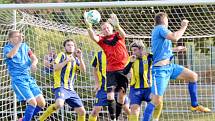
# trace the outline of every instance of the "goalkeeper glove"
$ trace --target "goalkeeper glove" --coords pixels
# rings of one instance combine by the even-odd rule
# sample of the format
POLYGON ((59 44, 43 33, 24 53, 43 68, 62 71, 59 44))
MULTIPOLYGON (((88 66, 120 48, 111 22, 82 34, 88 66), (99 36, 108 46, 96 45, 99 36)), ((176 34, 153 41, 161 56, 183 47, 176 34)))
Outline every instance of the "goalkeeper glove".
POLYGON ((84 15, 84 21, 86 25, 86 27, 90 29, 91 27, 92 29, 92 25, 87 19, 87 12, 85 10, 84 15))
POLYGON ((112 15, 111 13, 109 20, 108 18, 108 22, 112 24, 115 28, 119 28, 120 27, 118 18, 117 17, 114 13, 112 15))

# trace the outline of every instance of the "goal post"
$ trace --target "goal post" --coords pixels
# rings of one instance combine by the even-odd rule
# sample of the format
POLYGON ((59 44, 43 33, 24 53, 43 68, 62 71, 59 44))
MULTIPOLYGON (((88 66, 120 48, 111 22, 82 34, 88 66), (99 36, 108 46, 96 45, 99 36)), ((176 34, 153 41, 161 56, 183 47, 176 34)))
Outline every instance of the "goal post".
MULTIPOLYGON (((97 44, 90 40, 84 23, 83 16, 83 12, 95 9, 100 12, 102 18, 100 23, 105 21, 109 18, 109 14, 114 13, 119 17, 120 24, 127 34, 126 43, 129 51, 128 45, 134 40, 139 40, 144 42, 147 46, 147 50, 150 51, 151 34, 154 24, 153 18, 157 12, 166 12, 169 17, 169 29, 172 31, 179 29, 181 20, 186 19, 190 21, 184 36, 173 46, 180 46, 182 45, 187 47, 187 51, 183 53, 176 53, 173 62, 187 67, 198 73, 199 101, 202 104, 210 108, 215 112, 215 25, 215 0, 195 0, 197 1, 182 0, 178 1, 129 1, 107 2, 87 2, 65 3, 52 3, 30 4, 8 4, 0 5, 0 88, 1 92, 0 97, 0 120, 8 121, 9 120, 16 120, 23 115, 25 107, 25 102, 17 102, 10 85, 10 79, 3 56, 3 46, 6 45, 8 32, 15 29, 20 30, 25 36, 25 41, 34 52, 39 60, 38 69, 36 73, 32 73, 33 77, 36 78, 38 84, 42 90, 47 103, 46 108, 52 103, 54 103, 54 96, 52 92, 52 88, 53 78, 51 73, 45 73, 44 57, 49 53, 49 47, 53 48, 56 53, 63 51, 62 42, 66 39, 73 38, 77 44, 77 48, 81 48, 87 69, 86 73, 82 73, 78 74, 77 79, 74 84, 75 89, 81 98, 87 113, 87 118, 92 109, 93 105, 96 101, 94 89, 94 79, 90 62, 95 52, 101 49, 97 44)), ((190 102, 189 95, 186 84, 183 80, 177 80, 170 83, 164 97, 164 108, 161 116, 160 121, 179 121, 184 120, 195 121, 205 121, 215 119, 215 113, 198 113, 189 111, 190 102)), ((60 110, 48 118, 49 120, 56 121, 60 120, 65 121, 76 120, 77 116, 73 110, 67 104, 60 110)), ((101 121, 109 120, 107 109, 103 108, 98 119, 101 121)), ((99 24, 93 26, 97 33, 101 33, 99 24)), ((123 113, 119 120, 127 120, 127 116, 123 113)), ((144 109, 144 105, 141 110, 141 115, 144 109)), ((41 111, 36 118, 43 113, 41 111)))

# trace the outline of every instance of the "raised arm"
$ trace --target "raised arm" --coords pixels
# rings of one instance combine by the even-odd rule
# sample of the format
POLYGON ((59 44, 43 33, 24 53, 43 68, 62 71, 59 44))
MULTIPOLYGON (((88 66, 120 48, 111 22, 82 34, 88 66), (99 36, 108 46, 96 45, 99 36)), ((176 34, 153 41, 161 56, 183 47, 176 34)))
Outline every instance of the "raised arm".
POLYGON ((166 37, 168 39, 172 41, 172 42, 176 42, 181 38, 185 31, 188 25, 189 21, 187 20, 183 20, 181 23, 181 27, 178 31, 174 32, 169 32, 166 37))
POLYGON ((110 19, 108 19, 108 22, 112 24, 117 32, 119 32, 120 36, 123 38, 125 38, 126 34, 125 32, 121 27, 119 23, 119 21, 116 15, 115 14, 111 14, 110 17, 110 19))
POLYGON ((123 71, 123 74, 127 75, 130 71, 132 67, 133 62, 136 60, 136 56, 135 55, 131 55, 133 56, 130 56, 130 60, 128 64, 126 66, 123 71))
POLYGON ((9 58, 13 58, 16 54, 18 52, 19 48, 20 47, 22 43, 20 42, 16 44, 15 44, 11 51, 6 55, 8 59, 9 58))
MULTIPOLYGON (((89 35, 92 40, 96 42, 99 42, 99 36, 96 35, 92 27, 92 24, 89 22, 88 21, 85 15, 84 14, 84 19, 87 29, 89 35)), ((83 13, 86 14, 86 13, 87 12, 83 13)))

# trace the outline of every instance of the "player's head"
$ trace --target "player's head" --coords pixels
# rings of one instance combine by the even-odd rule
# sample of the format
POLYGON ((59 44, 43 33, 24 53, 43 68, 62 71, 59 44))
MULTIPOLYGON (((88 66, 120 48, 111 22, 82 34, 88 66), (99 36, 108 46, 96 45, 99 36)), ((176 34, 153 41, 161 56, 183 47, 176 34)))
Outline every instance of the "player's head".
POLYGON ((133 40, 135 41, 131 43, 130 46, 132 53, 132 55, 136 55, 138 57, 142 57, 143 54, 145 50, 145 46, 141 40, 133 40))
POLYGON ((12 42, 10 43, 15 44, 22 40, 23 40, 23 35, 17 30, 12 30, 14 31, 10 31, 8 35, 9 42, 12 42))
POLYGON ((155 26, 159 25, 163 25, 168 26, 168 15, 167 14, 163 12, 160 12, 156 14, 154 19, 155 23, 155 26))
POLYGON ((63 44, 64 47, 66 52, 67 53, 71 54, 72 53, 75 51, 75 43, 72 39, 68 39, 64 41, 63 44))
POLYGON ((105 22, 101 24, 101 27, 102 33, 105 37, 106 36, 113 34, 113 27, 110 23, 106 22, 105 22))

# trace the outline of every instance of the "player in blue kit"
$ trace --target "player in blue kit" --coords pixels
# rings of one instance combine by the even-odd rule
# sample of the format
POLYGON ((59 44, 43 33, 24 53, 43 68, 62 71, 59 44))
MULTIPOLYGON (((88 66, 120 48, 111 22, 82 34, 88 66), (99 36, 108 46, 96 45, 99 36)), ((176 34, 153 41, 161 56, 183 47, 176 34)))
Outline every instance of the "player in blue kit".
POLYGON ((188 87, 191 99, 191 110, 193 111, 206 112, 211 112, 211 110, 207 108, 200 105, 199 104, 197 98, 197 83, 198 75, 194 72, 184 67, 170 62, 173 56, 172 49, 172 42, 177 42, 178 39, 181 38, 185 31, 188 25, 189 21, 184 19, 181 23, 181 27, 178 31, 174 32, 171 32, 168 28, 168 15, 165 13, 161 12, 157 14, 156 15, 154 20, 155 22, 155 26, 153 30, 152 31, 152 48, 153 58, 152 75, 153 79, 152 86, 152 99, 151 103, 148 104, 145 110, 144 115, 143 121, 149 121, 151 118, 151 116, 156 105, 160 104, 163 100, 163 96, 167 87, 168 83, 170 79, 181 79, 186 81, 189 82, 188 87))
POLYGON ((35 115, 45 106, 45 102, 44 98, 40 89, 36 83, 36 80, 31 77, 30 72, 29 74, 30 67, 32 72, 35 72, 37 68, 38 59, 35 55, 23 40, 23 35, 18 31, 10 31, 9 34, 8 38, 9 40, 7 44, 5 45, 3 50, 5 61, 7 65, 11 79, 12 88, 14 91, 19 101, 26 101, 28 104, 25 110, 24 117, 19 119, 19 121, 31 121, 34 115, 35 115))
MULTIPOLYGON (((107 96, 106 87, 107 80, 106 79, 106 65, 107 61, 106 60, 106 56, 104 52, 102 51, 98 51, 100 52, 96 52, 92 60, 91 65, 93 66, 95 81, 95 91, 97 92, 96 95, 96 102, 91 113, 89 117, 89 121, 96 121, 97 119, 97 117, 103 106, 108 106, 107 96)), ((130 113, 128 101, 128 98, 126 97, 123 107, 122 107, 123 109, 129 117, 130 113)), ((117 97, 116 95, 115 97, 117 97)))

